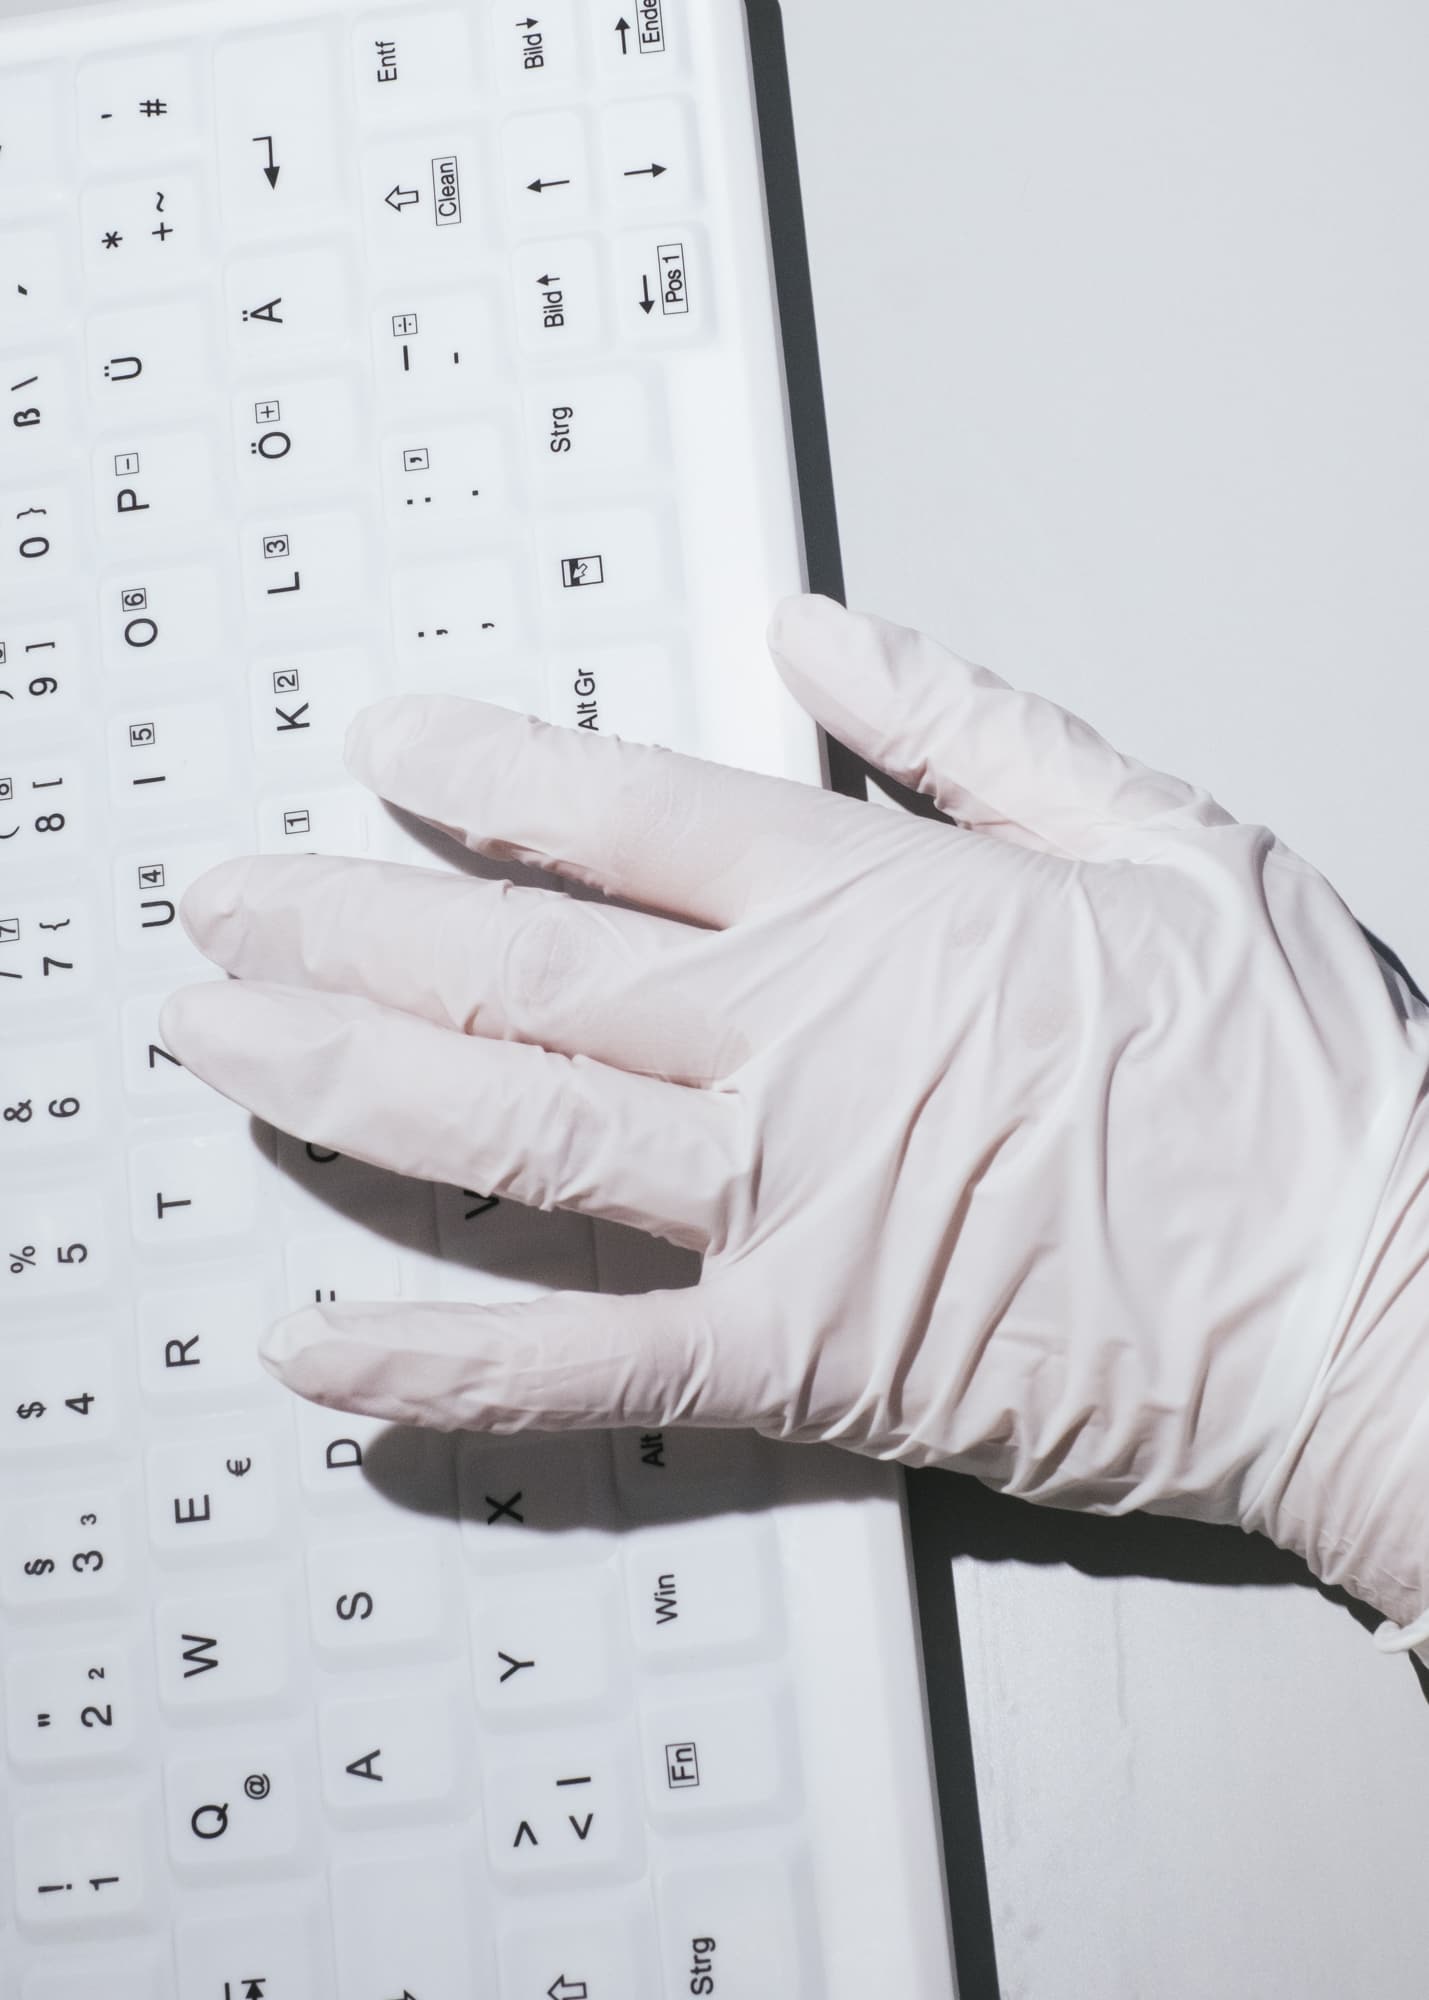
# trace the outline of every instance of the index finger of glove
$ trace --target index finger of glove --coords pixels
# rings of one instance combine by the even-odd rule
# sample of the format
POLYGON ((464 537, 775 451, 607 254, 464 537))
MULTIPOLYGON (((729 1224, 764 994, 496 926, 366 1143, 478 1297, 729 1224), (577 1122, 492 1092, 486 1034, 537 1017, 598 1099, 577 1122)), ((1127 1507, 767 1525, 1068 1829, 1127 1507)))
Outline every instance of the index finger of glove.
POLYGON ((1171 824, 1228 825, 1231 817, 1202 790, 1123 755, 1083 721, 1041 696, 1011 687, 990 671, 966 662, 927 636, 869 615, 852 613, 828 599, 810 596, 783 601, 770 627, 769 644, 782 675, 805 708, 836 736, 878 768, 927 795, 963 826, 1066 856, 1094 856, 1124 846, 1126 832, 1171 824))
POLYGON ((740 771, 618 738, 554 726, 494 705, 444 695, 409 695, 381 701, 360 712, 349 731, 345 753, 350 770, 382 797, 451 833, 470 849, 489 857, 526 862, 650 908, 720 928, 792 891, 815 871, 848 801, 787 780, 740 771))

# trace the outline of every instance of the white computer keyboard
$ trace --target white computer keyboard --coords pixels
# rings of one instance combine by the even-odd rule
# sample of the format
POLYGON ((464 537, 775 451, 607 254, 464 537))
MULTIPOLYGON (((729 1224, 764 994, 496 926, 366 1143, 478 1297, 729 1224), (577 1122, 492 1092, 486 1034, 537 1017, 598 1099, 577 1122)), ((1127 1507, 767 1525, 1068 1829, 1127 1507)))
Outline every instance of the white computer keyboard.
POLYGON ((673 1432, 498 1441, 397 1432, 294 1400, 256 1365, 255 1333, 283 1309, 328 1296, 521 1297, 543 1283, 624 1289, 661 1280, 665 1255, 619 1231, 397 1180, 263 1130, 195 1083, 162 1045, 156 1011, 173 985, 208 975, 174 917, 185 884, 226 853, 325 850, 434 863, 434 847, 345 780, 338 750, 353 709, 398 687, 439 687, 813 781, 818 744, 766 665, 764 616, 802 574, 744 18, 735 0, 636 0, 629 6, 171 0, 47 13, 0 25, 0 2000, 863 2000, 878 1988, 931 2000, 952 1990, 899 1501, 885 1468, 741 1437, 673 1432))

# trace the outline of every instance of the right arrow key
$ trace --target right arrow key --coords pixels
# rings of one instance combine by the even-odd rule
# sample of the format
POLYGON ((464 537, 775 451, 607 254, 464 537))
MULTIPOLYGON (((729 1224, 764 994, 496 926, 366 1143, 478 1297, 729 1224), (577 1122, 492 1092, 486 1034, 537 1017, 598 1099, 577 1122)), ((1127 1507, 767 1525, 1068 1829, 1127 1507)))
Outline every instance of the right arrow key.
POLYGON ((684 211, 699 195, 696 152, 691 122, 684 104, 677 99, 657 98, 642 102, 630 102, 609 107, 603 115, 601 129, 601 183, 603 196, 617 212, 629 216, 651 216, 684 211))

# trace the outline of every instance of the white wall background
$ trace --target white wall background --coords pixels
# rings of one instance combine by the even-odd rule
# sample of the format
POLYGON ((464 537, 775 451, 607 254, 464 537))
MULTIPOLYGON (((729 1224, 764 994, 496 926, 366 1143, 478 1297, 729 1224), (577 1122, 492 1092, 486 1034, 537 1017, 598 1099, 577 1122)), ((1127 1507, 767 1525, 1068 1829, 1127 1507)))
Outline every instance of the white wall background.
MULTIPOLYGON (((1131 752, 1208 785, 1234 813, 1269 823, 1317 864, 1424 982, 1429 961, 1429 14, 1417 0, 1106 0, 783 0, 849 602, 909 622, 1082 713, 1131 752)), ((1298 1587, 1087 1576, 1062 1561, 956 1561, 1001 1987, 1006 2000, 1324 2000, 1422 1991, 1429 1952, 1429 1711, 1406 1661, 1384 1661, 1345 1611, 1298 1587)))

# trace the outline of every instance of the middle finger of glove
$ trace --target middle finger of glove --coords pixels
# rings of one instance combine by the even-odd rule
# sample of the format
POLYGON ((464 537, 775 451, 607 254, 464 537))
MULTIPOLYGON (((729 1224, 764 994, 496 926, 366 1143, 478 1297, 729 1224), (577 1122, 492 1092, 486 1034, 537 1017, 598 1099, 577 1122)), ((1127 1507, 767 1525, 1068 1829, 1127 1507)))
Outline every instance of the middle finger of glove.
POLYGON ((185 895, 181 916, 194 941, 211 960, 239 978, 360 995, 464 1033, 527 1042, 567 1055, 584 1054, 615 1067, 676 1082, 702 1084, 728 1075, 748 1053, 748 1039, 726 1010, 728 987, 720 974, 721 936, 651 915, 573 899, 565 894, 393 864, 318 856, 252 858, 223 863, 200 878, 185 895))

